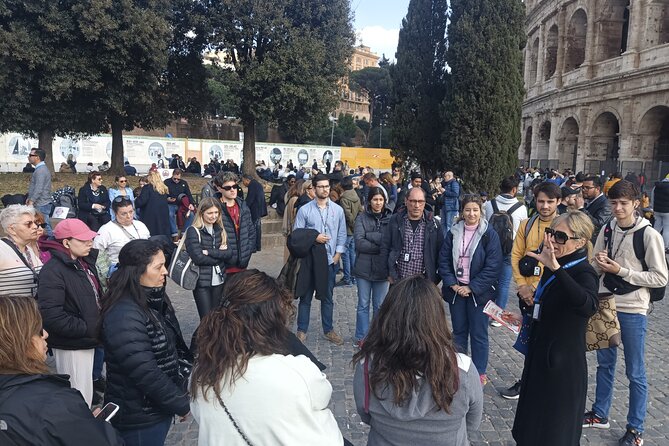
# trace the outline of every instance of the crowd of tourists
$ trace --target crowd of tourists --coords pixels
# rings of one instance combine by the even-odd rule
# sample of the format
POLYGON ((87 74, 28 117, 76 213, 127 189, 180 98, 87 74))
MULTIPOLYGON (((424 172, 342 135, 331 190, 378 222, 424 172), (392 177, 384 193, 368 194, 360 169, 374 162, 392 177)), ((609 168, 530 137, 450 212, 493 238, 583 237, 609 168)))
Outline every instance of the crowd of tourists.
POLYGON ((0 243, 0 444, 163 445, 175 418, 183 421, 192 416, 198 422, 198 445, 348 444, 329 408, 332 390, 320 360, 305 347, 314 297, 319 301, 322 335, 336 346, 346 342, 336 327, 334 287, 356 286, 357 303, 351 376, 357 411, 370 427, 368 445, 469 445, 468 433, 479 428, 484 408, 482 391, 488 383, 489 330, 504 326, 518 331, 515 347, 524 372, 500 396, 518 400, 512 434, 518 445, 579 445, 583 428, 609 428, 618 346, 622 343, 630 398, 615 403, 627 408, 627 425, 619 444, 642 445, 648 392, 644 358, 648 311, 664 293, 668 278, 664 224, 669 212, 669 176, 642 198, 639 181, 612 176, 610 185, 599 176, 522 169, 503 179, 494 198, 483 192, 470 194, 450 170, 429 179, 414 171, 404 180, 399 168, 377 175, 365 167, 351 171, 339 160, 331 173, 314 166, 308 178, 286 175, 270 195, 270 204, 282 218, 286 245, 283 270, 277 279, 248 267, 252 255, 261 255, 261 220, 269 213, 263 185, 254 177, 225 169, 213 175, 196 202, 176 158, 172 177, 163 181, 157 172, 150 172, 136 192, 121 175, 108 190, 99 171, 91 171, 76 198, 76 213, 51 226, 54 205, 44 150, 32 149, 28 160, 34 168, 25 204, 9 205, 0 212, 0 224, 5 235, 0 243), (201 321, 192 339, 184 339, 175 308, 165 289, 169 277, 191 292, 201 321), (587 408, 587 360, 597 362, 595 404, 587 408), (172 274, 183 255, 190 261, 178 277, 172 274), (196 275, 188 286, 183 276, 190 270, 196 275), (513 281, 518 299, 508 303, 513 281))

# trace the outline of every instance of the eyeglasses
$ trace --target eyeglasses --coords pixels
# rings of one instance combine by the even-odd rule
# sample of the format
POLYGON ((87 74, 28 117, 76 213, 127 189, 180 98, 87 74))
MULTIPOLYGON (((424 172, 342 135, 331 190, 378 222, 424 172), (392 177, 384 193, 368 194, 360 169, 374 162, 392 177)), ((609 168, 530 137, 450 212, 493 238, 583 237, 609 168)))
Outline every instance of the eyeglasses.
POLYGON ((126 202, 131 203, 131 200, 128 198, 124 196, 118 196, 114 198, 113 203, 119 203, 126 202))
POLYGON ((39 228, 46 229, 47 225, 45 222, 41 223, 34 222, 37 227, 39 228))
POLYGON ((573 237, 569 235, 562 231, 557 231, 551 228, 546 228, 545 233, 552 236, 555 242, 562 245, 566 244, 568 240, 578 240, 582 237, 573 237))
POLYGON ((581 189, 585 190, 589 190, 594 189, 597 187, 595 186, 582 186, 581 189))
POLYGON ((234 189, 236 190, 236 186, 219 186, 219 188, 224 190, 226 191, 230 191, 234 189))
POLYGON ((127 183, 127 180, 118 180, 118 183, 127 183))
POLYGON ((35 156, 37 156, 37 154, 31 153, 29 155, 28 153, 28 158, 35 156))
POLYGON ((318 189, 329 189, 330 187, 330 185, 316 185, 318 186, 314 186, 318 189))

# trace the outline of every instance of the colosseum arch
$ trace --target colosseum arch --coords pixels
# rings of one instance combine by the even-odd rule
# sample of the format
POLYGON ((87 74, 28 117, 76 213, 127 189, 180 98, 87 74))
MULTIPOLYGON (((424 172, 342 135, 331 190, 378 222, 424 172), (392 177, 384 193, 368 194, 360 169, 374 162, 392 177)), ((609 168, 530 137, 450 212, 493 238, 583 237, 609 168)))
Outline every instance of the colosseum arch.
POLYGON ((537 74, 539 59, 539 37, 535 38, 531 48, 529 57, 527 61, 529 65, 529 70, 528 87, 532 86, 536 83, 537 79, 537 74))
POLYGON ((586 166, 586 171, 593 172, 599 172, 603 171, 610 173, 618 170, 618 162, 620 146, 620 127, 619 120, 615 114, 611 111, 604 111, 595 119, 590 133, 592 136, 589 151, 587 154, 586 166))
POLYGON ((538 140, 536 146, 536 159, 547 160, 549 157, 549 149, 551 133, 551 120, 546 120, 540 125, 539 130, 538 140))
POLYGON ((523 149, 523 158, 526 165, 530 165, 532 145, 532 138, 533 130, 532 126, 528 126, 525 132, 524 144, 523 149))
POLYGON ((664 163, 669 163, 669 106, 661 105, 652 108, 646 112, 640 122, 638 134, 640 147, 640 158, 644 160, 662 161, 664 163))
POLYGON ((549 29, 546 40, 544 70, 544 80, 549 80, 555 73, 557 65, 558 43, 558 26, 555 24, 549 29))
POLYGON ((563 123, 557 139, 558 143, 558 157, 559 163, 558 170, 563 171, 569 169, 575 170, 576 166, 577 151, 578 147, 579 125, 575 118, 569 117, 563 123))
POLYGON ((602 5, 600 17, 595 20, 598 25, 596 38, 595 59, 598 62, 617 57, 627 50, 628 37, 630 20, 630 0, 604 0, 602 5))
POLYGON ((573 70, 579 67, 585 61, 585 55, 587 28, 587 15, 583 9, 578 9, 572 16, 569 22, 567 35, 565 65, 565 72, 573 70))

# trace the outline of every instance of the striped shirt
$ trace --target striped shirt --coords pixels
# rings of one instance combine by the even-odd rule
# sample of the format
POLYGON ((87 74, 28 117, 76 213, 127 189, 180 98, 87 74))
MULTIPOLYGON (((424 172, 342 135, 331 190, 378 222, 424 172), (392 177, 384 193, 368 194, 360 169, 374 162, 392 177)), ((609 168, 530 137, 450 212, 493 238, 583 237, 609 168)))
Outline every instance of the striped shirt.
MULTIPOLYGON (((37 285, 33 273, 23 261, 9 245, 3 241, 0 241, 0 294, 6 295, 23 296, 35 296, 37 285)), ((33 265, 36 265, 35 271, 39 274, 42 264, 38 254, 29 248, 29 253, 33 265)))

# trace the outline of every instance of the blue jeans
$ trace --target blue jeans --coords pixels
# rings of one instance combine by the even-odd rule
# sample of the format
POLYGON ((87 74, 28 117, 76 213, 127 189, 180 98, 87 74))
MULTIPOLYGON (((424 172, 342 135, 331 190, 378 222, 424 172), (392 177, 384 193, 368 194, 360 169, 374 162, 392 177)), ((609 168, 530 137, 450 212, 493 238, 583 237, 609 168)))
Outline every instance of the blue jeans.
POLYGON ((498 285, 495 300, 496 304, 503 309, 505 309, 508 302, 510 285, 512 276, 511 255, 509 255, 503 257, 503 263, 500 269, 498 280, 498 285))
MULTIPOLYGON (((643 433, 646 410, 648 389, 644 362, 647 319, 646 315, 617 312, 621 328, 621 336, 624 347, 624 355, 626 375, 629 381, 629 397, 627 421, 627 428, 633 428, 643 433)), ((592 409, 599 416, 608 417, 612 401, 613 387, 617 356, 617 347, 597 350, 596 396, 592 409)))
POLYGON ((119 430, 120 435, 124 440, 126 446, 163 446, 173 420, 173 417, 169 417, 164 420, 157 423, 151 426, 143 428, 128 430, 119 430))
MULTIPOLYGON (((326 296, 320 296, 322 326, 324 333, 328 333, 333 330, 333 292, 337 270, 337 264, 330 264, 328 267, 328 292, 326 296)), ((300 296, 300 301, 298 306, 297 327, 298 331, 306 333, 308 329, 309 324, 311 303, 315 289, 312 286, 304 295, 300 296)))
POLYGON ((378 314, 378 310, 382 303, 389 289, 389 281, 373 281, 357 278, 358 299, 356 321, 355 340, 361 340, 365 338, 369 329, 369 312, 370 296, 371 298, 374 318, 378 314))
POLYGON ((454 340, 458 351, 462 353, 468 354, 469 339, 471 341, 472 359, 480 375, 486 374, 489 350, 488 329, 488 318, 483 312, 483 305, 476 305, 475 300, 471 297, 466 297, 456 296, 454 304, 450 287, 445 290, 446 299, 449 303, 454 340))
MULTIPOLYGON (((171 234, 173 237, 178 235, 179 231, 177 225, 176 216, 179 206, 172 204, 168 204, 169 211, 170 225, 171 234)), ((195 212, 191 212, 190 216, 186 220, 182 232, 185 233, 186 229, 191 225, 193 221, 195 216, 195 212)))
POLYGON ((448 233, 449 232, 458 213, 457 211, 453 211, 441 210, 442 222, 442 230, 445 238, 448 233))
POLYGON ((50 223, 50 215, 53 209, 53 204, 49 203, 44 205, 38 206, 33 206, 36 210, 43 214, 45 221, 46 225, 45 231, 49 238, 53 236, 53 230, 50 223))
POLYGON ((351 235, 347 237, 345 246, 346 250, 341 256, 342 260, 343 272, 343 276, 342 280, 348 284, 354 282, 355 280, 351 274, 356 258, 354 237, 351 235))
POLYGON ((104 361, 104 351, 102 347, 96 347, 94 355, 93 372, 93 380, 97 380, 102 378, 102 374, 104 361))

